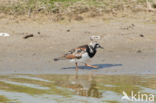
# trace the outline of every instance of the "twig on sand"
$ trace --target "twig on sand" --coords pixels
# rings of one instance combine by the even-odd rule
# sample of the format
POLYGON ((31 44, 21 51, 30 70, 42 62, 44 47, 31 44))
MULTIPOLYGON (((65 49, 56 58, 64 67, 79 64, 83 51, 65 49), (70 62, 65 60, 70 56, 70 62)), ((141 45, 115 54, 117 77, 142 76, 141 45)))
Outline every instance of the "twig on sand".
POLYGON ((28 34, 30 35, 27 35, 23 38, 26 39, 27 39, 31 37, 35 37, 34 36, 33 34, 28 34))

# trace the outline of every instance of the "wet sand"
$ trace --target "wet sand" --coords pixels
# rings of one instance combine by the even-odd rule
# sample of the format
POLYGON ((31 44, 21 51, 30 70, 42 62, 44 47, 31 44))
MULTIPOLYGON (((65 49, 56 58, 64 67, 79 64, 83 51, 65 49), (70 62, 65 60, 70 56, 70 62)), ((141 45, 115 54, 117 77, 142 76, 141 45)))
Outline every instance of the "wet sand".
MULTIPOLYGON (((98 50, 97 55, 88 63, 99 67, 96 73, 99 74, 156 74, 156 44, 156 24, 147 22, 148 21, 120 18, 114 20, 107 20, 105 21, 97 19, 79 22, 74 22, 70 23, 64 22, 56 23, 49 21, 37 21, 29 20, 25 21, 13 19, 0 19, 0 32, 5 32, 11 35, 8 37, 0 37, 0 74, 20 74, 18 73, 27 74, 75 74, 74 64, 67 61, 54 62, 52 58, 60 56, 67 52, 67 51, 80 45, 86 44, 90 42, 89 37, 92 35, 99 35, 103 38, 99 42, 104 48, 104 50, 98 50), (35 36, 27 39, 22 38, 27 35, 32 33, 35 36)), ((79 73, 82 74, 86 74, 93 68, 88 68, 83 66, 81 63, 79 73)))
POLYGON ((156 86, 156 67, 156 34, 156 24, 152 24, 148 22, 125 19, 119 19, 108 21, 103 21, 96 19, 88 21, 76 22, 69 23, 65 22, 56 23, 49 21, 35 21, 29 20, 23 21, 15 19, 0 19, 0 32, 5 32, 11 35, 8 37, 0 37, 0 102, 7 103, 27 103, 31 102, 44 103, 113 103, 120 103, 130 102, 132 101, 122 100, 124 90, 130 97, 132 91, 136 93, 147 94, 148 97, 150 93, 156 97, 155 84, 156 86), (96 55, 89 63, 90 64, 98 66, 98 68, 96 69, 86 67, 82 64, 79 64, 79 72, 78 79, 75 79, 75 65, 67 61, 54 62, 53 58, 61 56, 69 50, 76 47, 90 42, 89 37, 92 35, 99 35, 103 38, 98 42, 104 47, 103 51, 99 49, 96 55), (34 36, 24 40, 25 35, 34 35, 34 36), (92 71, 94 71, 92 77, 88 74, 92 71))

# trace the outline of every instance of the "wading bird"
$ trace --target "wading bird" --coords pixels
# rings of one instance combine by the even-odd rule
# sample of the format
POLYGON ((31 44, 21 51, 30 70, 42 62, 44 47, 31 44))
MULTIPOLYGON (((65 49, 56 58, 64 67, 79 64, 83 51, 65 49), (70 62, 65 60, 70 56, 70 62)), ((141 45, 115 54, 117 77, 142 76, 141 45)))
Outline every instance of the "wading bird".
POLYGON ((78 75, 78 63, 84 63, 85 65, 86 66, 94 68, 98 68, 96 66, 90 65, 86 63, 86 61, 94 57, 96 53, 98 48, 99 48, 103 49, 104 48, 97 43, 98 42, 92 41, 90 44, 86 45, 80 46, 67 52, 67 53, 60 57, 56 58, 54 58, 54 61, 65 60, 70 60, 71 62, 75 62, 76 67, 75 71, 76 69, 76 79, 78 75))

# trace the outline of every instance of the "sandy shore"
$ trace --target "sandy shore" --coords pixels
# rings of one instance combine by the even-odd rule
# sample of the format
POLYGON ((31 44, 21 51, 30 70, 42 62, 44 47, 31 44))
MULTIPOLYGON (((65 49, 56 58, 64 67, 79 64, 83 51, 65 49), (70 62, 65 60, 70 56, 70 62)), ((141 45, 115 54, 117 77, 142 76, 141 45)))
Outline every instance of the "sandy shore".
MULTIPOLYGON (((106 49, 102 50, 99 50, 97 54, 93 60, 88 64, 97 64, 99 67, 96 73, 103 74, 155 74, 156 72, 156 36, 156 24, 151 24, 147 22, 140 20, 134 20, 119 18, 119 19, 107 21, 98 20, 94 20, 77 22, 69 23, 63 22, 59 23, 55 23, 48 21, 31 21, 33 20, 22 21, 3 19, 0 20, 0 32, 5 32, 11 35, 8 37, 0 37, 0 74, 20 73, 43 74, 71 74, 75 73, 74 64, 70 63, 67 61, 54 62, 52 58, 60 56, 69 50, 78 46, 89 43, 89 37, 92 35, 99 35, 103 38, 98 42, 106 49), (32 34, 35 36, 27 39, 23 39, 23 37, 28 34, 32 34)), ((79 74, 88 73, 88 68, 84 67, 80 67, 79 74)))

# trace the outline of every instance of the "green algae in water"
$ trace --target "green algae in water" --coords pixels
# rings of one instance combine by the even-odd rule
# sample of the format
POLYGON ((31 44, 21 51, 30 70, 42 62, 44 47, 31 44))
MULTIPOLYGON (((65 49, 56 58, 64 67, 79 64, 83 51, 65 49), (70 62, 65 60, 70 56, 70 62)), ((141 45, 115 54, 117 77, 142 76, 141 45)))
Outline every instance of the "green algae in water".
POLYGON ((0 95, 0 103, 10 103, 10 100, 6 97, 2 95, 0 95))
MULTIPOLYGON (((35 80, 28 79, 22 78, 9 78, 5 77, 0 78, 1 79, 5 79, 11 81, 22 83, 27 83, 34 84, 49 88, 49 90, 43 90, 22 86, 4 83, 5 82, 0 82, 0 90, 4 90, 9 92, 13 92, 24 93, 34 96, 38 95, 39 96, 46 95, 44 94, 51 95, 57 95, 65 97, 61 99, 59 98, 55 98, 55 100, 61 103, 62 102, 66 99, 69 98, 73 98, 73 96, 81 96, 77 99, 79 102, 79 99, 84 102, 81 103, 88 103, 87 101, 83 100, 81 100, 82 96, 88 98, 98 98, 102 100, 100 101, 111 103, 119 103, 121 102, 117 100, 105 100, 105 96, 102 95, 109 92, 106 91, 110 91, 115 94, 113 94, 109 96, 115 95, 119 97, 116 97, 120 100, 120 96, 124 94, 121 93, 124 91, 128 94, 129 97, 131 95, 131 91, 134 91, 135 93, 143 91, 143 88, 141 87, 149 88, 155 90, 156 88, 156 77, 150 75, 149 77, 151 78, 147 78, 148 76, 149 75, 144 76, 126 75, 97 75, 93 77, 92 76, 92 80, 89 80, 88 75, 79 75, 79 78, 77 79, 73 78, 76 76, 72 75, 26 75, 28 76, 32 76, 38 78, 40 78, 45 80, 52 81, 50 82, 35 80)), ((151 92, 149 90, 149 93, 146 91, 147 95, 148 94, 151 92)), ((7 76, 10 77, 12 76, 7 76)))
POLYGON ((15 85, 2 82, 0 82, 0 90, 5 90, 6 91, 15 92, 26 93, 31 95, 40 94, 45 94, 45 93, 49 94, 49 91, 47 90, 41 90, 33 88, 31 88, 23 86, 15 85))

